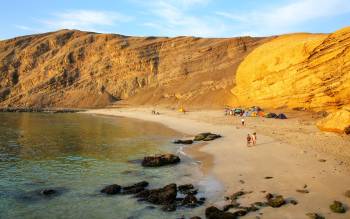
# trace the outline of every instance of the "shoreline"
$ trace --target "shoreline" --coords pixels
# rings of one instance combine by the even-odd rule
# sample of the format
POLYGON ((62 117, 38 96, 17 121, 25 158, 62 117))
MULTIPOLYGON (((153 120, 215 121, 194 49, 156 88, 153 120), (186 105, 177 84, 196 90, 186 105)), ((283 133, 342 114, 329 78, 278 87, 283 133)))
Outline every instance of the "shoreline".
POLYGON ((68 108, 49 108, 43 107, 45 108, 39 107, 5 107, 1 108, 0 106, 0 112, 13 113, 21 113, 25 112, 36 113, 75 113, 82 112, 86 111, 86 109, 68 108))
MULTIPOLYGON (((255 128, 241 128, 235 123, 231 124, 223 123, 213 117, 213 113, 209 111, 191 112, 184 115, 174 111, 164 109, 160 109, 161 115, 151 115, 151 108, 119 108, 117 109, 107 109, 89 110, 84 113, 120 116, 160 123, 172 129, 192 136, 201 132, 211 132, 223 135, 223 138, 215 140, 203 146, 194 146, 199 149, 191 149, 195 154, 199 152, 207 153, 213 157, 213 165, 210 172, 224 184, 224 195, 229 195, 240 190, 252 191, 254 192, 244 197, 239 201, 244 205, 257 201, 261 201, 265 194, 259 191, 265 191, 282 195, 287 198, 296 199, 299 204, 294 206, 288 205, 277 209, 267 208, 248 214, 254 218, 262 213, 270 218, 306 218, 305 214, 309 212, 316 212, 328 218, 349 218, 349 212, 343 215, 331 213, 329 206, 334 200, 338 200, 350 207, 350 200, 342 194, 350 188, 350 172, 347 166, 335 156, 323 153, 310 147, 306 150, 275 138, 262 134, 258 131, 258 143, 256 147, 247 148, 245 144, 245 137, 247 133, 252 133, 255 128), (310 190, 310 194, 301 194, 295 191, 305 185, 310 190), (265 179, 266 175, 273 179, 265 179), (320 162, 321 158, 326 162, 320 162)), ((211 203, 218 206, 224 203, 211 203)), ((209 162, 204 160, 200 162, 209 162)))

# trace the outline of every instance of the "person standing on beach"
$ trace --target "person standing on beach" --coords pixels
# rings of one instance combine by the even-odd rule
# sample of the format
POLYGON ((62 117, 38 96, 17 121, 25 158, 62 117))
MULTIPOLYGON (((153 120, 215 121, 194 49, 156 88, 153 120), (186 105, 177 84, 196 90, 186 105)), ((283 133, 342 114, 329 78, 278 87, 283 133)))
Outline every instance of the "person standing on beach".
POLYGON ((245 125, 245 121, 243 117, 241 120, 242 127, 243 126, 245 125))
POLYGON ((256 132, 254 132, 252 136, 252 141, 253 145, 256 145, 256 139, 257 141, 256 132))
POLYGON ((247 137, 247 147, 249 147, 251 142, 252 138, 250 134, 248 134, 247 137))

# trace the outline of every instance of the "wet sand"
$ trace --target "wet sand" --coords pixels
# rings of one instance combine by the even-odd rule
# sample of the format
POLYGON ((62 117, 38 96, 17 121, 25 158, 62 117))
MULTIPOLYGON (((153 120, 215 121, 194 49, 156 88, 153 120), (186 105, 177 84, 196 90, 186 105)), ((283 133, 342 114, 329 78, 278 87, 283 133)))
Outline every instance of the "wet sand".
POLYGON ((184 152, 190 156, 192 158, 198 162, 199 162, 199 166, 201 171, 204 175, 206 175, 210 174, 214 164, 214 156, 211 154, 204 151, 203 152, 204 147, 208 144, 204 143, 197 143, 199 144, 194 144, 190 146, 188 146, 184 148, 184 152))
MULTIPOLYGON (((280 120, 260 118, 246 118, 247 127, 241 127, 239 123, 240 118, 224 116, 222 111, 197 111, 184 114, 168 109, 159 109, 161 115, 151 115, 151 108, 127 108, 123 109, 109 109, 91 110, 86 113, 122 116, 160 123, 173 129, 192 136, 201 132, 211 132, 220 134, 224 137, 202 146, 188 146, 188 153, 193 154, 194 158, 201 160, 203 170, 217 177, 224 185, 224 194, 229 195, 240 190, 254 191, 238 200, 241 204, 245 206, 256 201, 265 201, 263 191, 281 195, 288 199, 294 199, 298 201, 298 205, 289 204, 276 209, 268 207, 249 214, 244 218, 254 218, 258 217, 271 219, 278 218, 307 218, 306 213, 311 212, 316 212, 328 218, 350 218, 350 210, 345 214, 335 214, 330 211, 329 206, 334 200, 342 201, 349 210, 350 200, 344 196, 344 192, 350 189, 350 170, 347 164, 350 157, 350 142, 348 136, 340 136, 336 134, 320 132, 313 125, 313 118, 305 116, 299 118, 297 114, 289 120, 280 120), (245 140, 247 133, 258 132, 258 144, 253 147, 247 147, 245 140), (303 194, 296 191, 303 188, 306 184, 309 193, 303 194), (326 162, 319 162, 323 158, 326 162), (265 179, 268 175, 272 179, 265 179), (210 156, 200 153, 208 153, 210 156)), ((214 203, 214 205, 221 206, 224 202, 214 203)))

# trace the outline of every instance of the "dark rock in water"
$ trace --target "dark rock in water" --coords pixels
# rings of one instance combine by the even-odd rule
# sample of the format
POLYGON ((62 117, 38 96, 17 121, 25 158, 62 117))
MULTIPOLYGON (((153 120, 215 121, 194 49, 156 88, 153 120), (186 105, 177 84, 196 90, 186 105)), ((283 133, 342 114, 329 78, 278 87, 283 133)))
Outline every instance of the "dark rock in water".
POLYGON ((297 189, 296 191, 300 193, 303 193, 306 194, 310 192, 306 189, 297 189))
POLYGON ((206 208, 205 213, 207 219, 236 219, 237 217, 237 215, 233 214, 234 213, 226 212, 222 211, 217 208, 213 206, 206 208))
POLYGON ((221 135, 214 134, 210 134, 206 136, 203 140, 204 141, 211 141, 221 137, 221 135))
POLYGON ((167 165, 176 164, 180 162, 180 158, 178 156, 171 154, 166 154, 157 156, 152 156, 144 157, 144 158, 142 162, 142 166, 147 167, 156 167, 163 166, 167 165))
POLYGON ((333 204, 330 205, 330 209, 335 213, 345 213, 346 211, 345 207, 344 206, 341 202, 337 201, 334 201, 333 204))
POLYGON ((149 195, 150 194, 150 190, 145 189, 145 190, 142 191, 136 194, 134 197, 138 198, 138 201, 146 201, 146 199, 149 195))
POLYGON ((124 190, 128 190, 133 188, 136 187, 146 187, 150 184, 146 181, 142 181, 137 183, 136 183, 130 186, 123 187, 124 190))
POLYGON ((206 199, 207 198, 202 197, 200 199, 199 197, 198 203, 197 201, 198 205, 203 205, 205 203, 206 199))
POLYGON ((182 204, 183 206, 190 207, 194 207, 198 206, 198 201, 196 197, 194 195, 190 194, 188 195, 183 199, 182 204))
POLYGON ((141 200, 149 202, 154 204, 161 205, 166 205, 174 203, 176 199, 177 193, 177 188, 176 184, 170 184, 162 188, 158 189, 149 190, 145 190, 135 195, 137 196, 134 197, 141 198, 141 200))
POLYGON ((40 191, 40 194, 47 196, 52 195, 57 193, 57 191, 53 189, 44 189, 40 191))
POLYGON ((164 211, 169 212, 176 211, 176 204, 166 204, 168 205, 164 205, 161 209, 164 211))
POLYGON ((186 185, 182 185, 178 186, 178 188, 179 192, 186 195, 190 194, 195 195, 198 193, 198 190, 194 188, 195 187, 191 184, 184 184, 186 185))
POLYGON ((206 198, 204 197, 199 198, 200 201, 206 201, 206 198))
POLYGON ((140 192, 144 190, 149 184, 149 183, 145 181, 141 181, 143 182, 140 182, 130 186, 122 187, 122 192, 120 193, 125 194, 135 194, 140 192))
POLYGON ((193 216, 195 217, 191 217, 190 219, 201 219, 201 217, 197 216, 193 216))
POLYGON ((179 197, 178 197, 174 200, 177 202, 182 202, 184 199, 185 198, 179 197))
POLYGON ((193 142, 193 140, 183 140, 177 139, 179 140, 176 140, 172 143, 177 144, 192 144, 193 142))
POLYGON ((194 186, 191 184, 186 184, 178 186, 178 189, 180 193, 185 194, 187 194, 184 192, 188 192, 186 191, 190 190, 194 189, 194 186))
POLYGON ((350 190, 348 190, 343 194, 347 197, 350 198, 350 190))
POLYGON ((211 134, 212 133, 201 133, 199 134, 194 137, 194 141, 200 141, 204 140, 207 136, 211 134))
POLYGON ((307 216, 311 219, 326 219, 324 217, 319 215, 320 214, 314 213, 307 213, 306 216, 307 216))
POLYGON ((267 203, 268 205, 274 208, 278 208, 285 204, 286 202, 283 197, 284 196, 279 195, 278 196, 270 198, 267 203))
POLYGON ((56 187, 58 188, 49 188, 31 191, 23 193, 16 195, 15 196, 16 199, 21 202, 35 202, 39 201, 46 200, 53 198, 60 195, 66 191, 68 189, 56 187))
POLYGON ((112 195, 120 193, 121 189, 121 186, 120 186, 116 184, 111 184, 113 185, 109 185, 103 188, 100 192, 103 193, 110 195, 112 195))

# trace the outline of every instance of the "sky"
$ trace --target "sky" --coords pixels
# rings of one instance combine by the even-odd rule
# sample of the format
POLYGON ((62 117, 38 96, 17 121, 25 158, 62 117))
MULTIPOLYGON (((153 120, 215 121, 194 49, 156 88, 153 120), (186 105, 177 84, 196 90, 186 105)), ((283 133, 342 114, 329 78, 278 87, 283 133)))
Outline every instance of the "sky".
POLYGON ((60 29, 75 29, 105 33, 115 33, 136 36, 182 36, 186 35, 202 37, 265 36, 295 32, 329 33, 346 26, 350 26, 350 0, 2 0, 0 11, 0 39, 6 39, 18 36, 59 30, 60 29))

